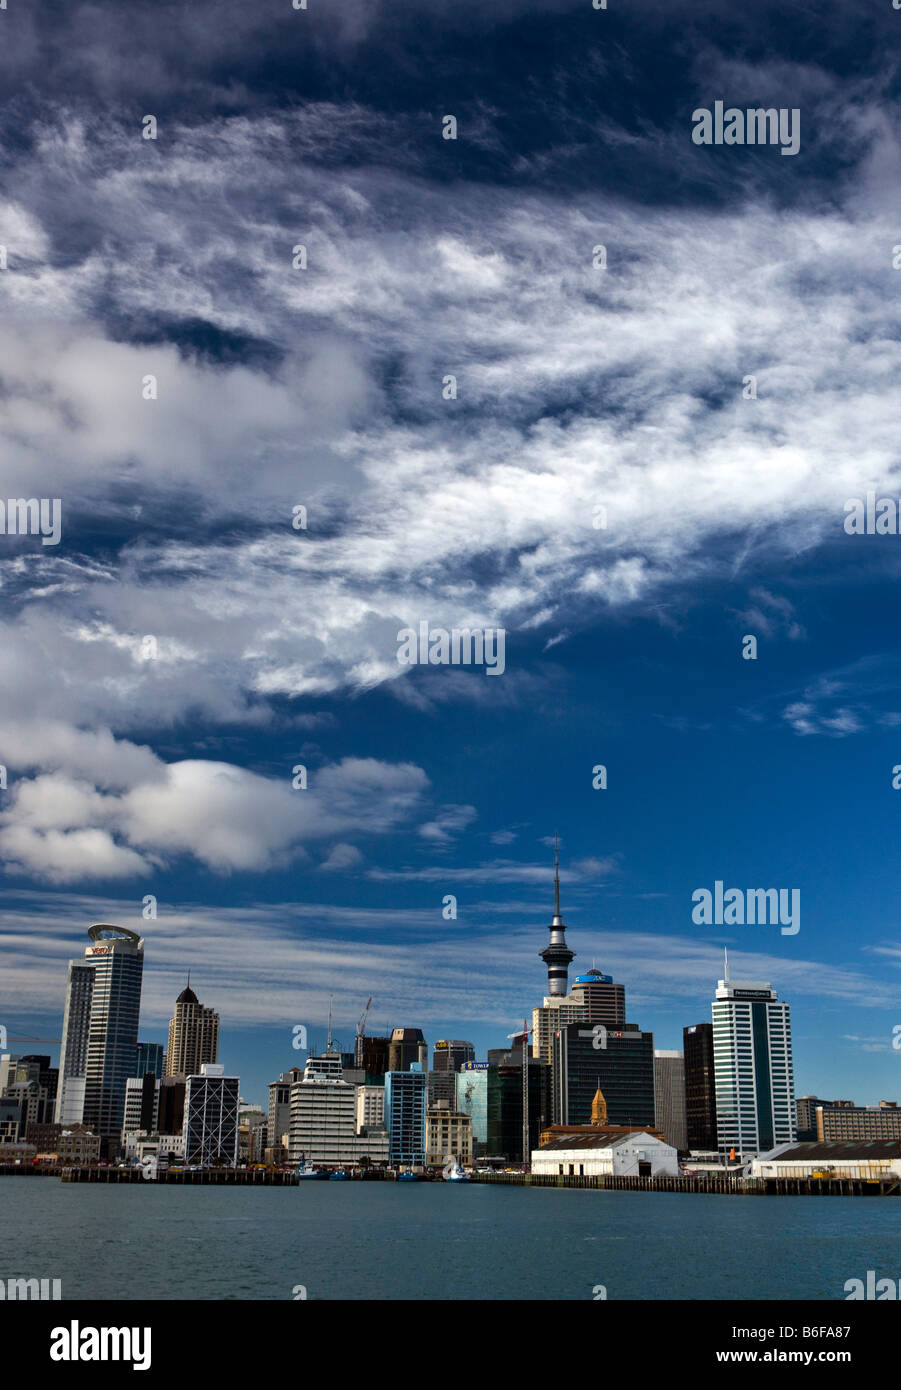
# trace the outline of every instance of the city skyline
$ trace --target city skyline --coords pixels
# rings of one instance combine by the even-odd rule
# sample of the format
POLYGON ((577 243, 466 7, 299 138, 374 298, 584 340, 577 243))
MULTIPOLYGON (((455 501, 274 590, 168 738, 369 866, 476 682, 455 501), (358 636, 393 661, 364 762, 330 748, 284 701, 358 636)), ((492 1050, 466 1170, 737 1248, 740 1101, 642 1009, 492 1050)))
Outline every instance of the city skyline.
MULTIPOLYGON (((317 1019, 311 1018, 309 1022, 299 1020, 307 1046, 299 1050, 294 1044, 297 1032, 297 1024, 291 1025, 291 1057, 274 1058, 271 1036, 267 1047, 266 1037, 272 1030, 258 1027, 250 1032, 257 1045, 249 1054, 257 1058, 257 1067, 246 1065, 247 1056, 239 1039, 247 1036, 247 1030, 235 1029, 235 1041, 228 1050, 227 1035, 231 1031, 226 1021, 226 1055, 229 1059, 228 1072, 242 1077, 242 1098, 262 1104, 273 1076, 289 1065, 302 1064, 307 1057, 326 1052, 326 1028, 319 1028, 317 1019), (265 1079, 261 1083, 256 1077, 265 1075, 265 1079), (256 1096, 257 1089, 262 1090, 262 1096, 256 1096)), ((862 1088, 863 1076, 853 1078, 845 1087, 835 1084, 827 1068, 824 1081, 818 1085, 797 1084, 798 1065, 795 1059, 795 1095, 818 1095, 830 1098, 844 1092, 853 1093, 858 1105, 875 1105, 877 1101, 891 1099, 891 1091, 883 1089, 878 1096, 863 1095, 862 1088)), ((501 1046, 501 1039, 488 1023, 482 1020, 472 1020, 468 1025, 467 1035, 480 1040, 475 1042, 476 1056, 485 1056, 490 1048, 501 1046)), ((366 1031, 372 1036, 386 1036, 380 1030, 386 1027, 388 1031, 401 1027, 422 1027, 419 1017, 395 1018, 379 1023, 379 1010, 376 1006, 366 1031)), ((333 990, 328 997, 329 1020, 335 1023, 333 1030, 336 1036, 335 1049, 348 1052, 353 1050, 357 1015, 353 1015, 353 1033, 331 1019, 336 994, 333 990)), ((745 981, 766 978, 758 973, 753 977, 741 963, 746 958, 758 964, 762 958, 733 953, 732 969, 726 955, 723 970, 727 983, 730 977, 745 981)), ((715 984, 711 987, 706 1011, 693 1018, 684 1017, 679 1025, 679 1034, 675 1047, 680 1051, 682 1044, 682 1029, 711 1019, 711 1008, 714 998, 721 998, 718 991, 714 997, 713 989, 724 982, 718 975, 715 984)), ((641 1001, 641 990, 632 987, 631 982, 620 979, 615 972, 611 972, 619 987, 626 986, 628 993, 628 1022, 634 1022, 639 1010, 645 1007, 641 1001)), ((557 934, 554 939, 559 941, 559 931, 563 929, 560 906, 557 852, 555 847, 553 872, 554 884, 554 917, 549 929, 557 934)), ((177 1011, 180 1002, 190 998, 196 1005, 196 996, 190 986, 183 983, 179 996, 169 1005, 167 1032, 171 1032, 173 1010, 177 1011)), ((155 1031, 152 1023, 145 1020, 142 1001, 142 1020, 140 1026, 140 1042, 145 1043, 158 1042, 156 1038, 149 1036, 155 1031)), ((453 1035, 437 1026, 424 1034, 431 1050, 437 1040, 453 1035)), ((596 964, 593 959, 591 968, 587 962, 572 967, 573 976, 568 985, 569 991, 577 984, 579 976, 590 970, 596 964)), ((656 1029, 642 1020, 640 1026, 647 1032, 654 1034, 654 1047, 656 1051, 665 1050, 670 1045, 662 1041, 656 1029)), ((214 1019, 218 1031, 218 1017, 222 1011, 203 1006, 203 1014, 214 1019)), ((541 988, 541 994, 551 986, 549 979, 541 988)), ((791 1003, 783 988, 779 997, 791 1003)), ((539 1000, 536 995, 533 1007, 537 1007, 539 1000)), ((555 959, 555 967, 558 971, 560 962, 555 959)), ((353 1013, 353 998, 348 1001, 353 1013)), ((576 959, 579 952, 570 952, 576 959)), ((7 1026, 7 1031, 12 1034, 13 1029, 7 1026)), ((278 1031, 284 1037, 281 1027, 278 1031)), ((162 1041, 165 1048, 165 1036, 162 1041)))

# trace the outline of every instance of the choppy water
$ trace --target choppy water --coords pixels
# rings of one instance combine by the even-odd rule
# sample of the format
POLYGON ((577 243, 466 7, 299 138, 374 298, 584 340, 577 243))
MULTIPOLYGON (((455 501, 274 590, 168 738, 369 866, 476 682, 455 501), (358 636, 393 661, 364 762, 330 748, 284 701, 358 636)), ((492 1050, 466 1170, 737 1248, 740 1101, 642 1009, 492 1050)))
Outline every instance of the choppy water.
POLYGON ((566 1190, 447 1184, 310 1183, 293 1188, 249 1188, 63 1184, 56 1179, 4 1177, 0 1179, 0 1276, 61 1277, 63 1298, 232 1299, 291 1300, 302 1285, 308 1299, 592 1300, 602 1284, 609 1299, 845 1299, 844 1282, 874 1269, 879 1277, 901 1278, 901 1200, 803 1197, 747 1197, 566 1190))

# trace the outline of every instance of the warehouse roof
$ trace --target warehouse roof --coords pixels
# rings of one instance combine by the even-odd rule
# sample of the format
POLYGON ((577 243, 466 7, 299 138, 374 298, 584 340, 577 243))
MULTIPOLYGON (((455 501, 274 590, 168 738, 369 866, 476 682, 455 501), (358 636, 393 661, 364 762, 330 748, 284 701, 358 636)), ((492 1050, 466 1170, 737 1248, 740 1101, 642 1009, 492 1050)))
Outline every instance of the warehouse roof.
POLYGON ((901 1159, 901 1140, 849 1140, 829 1142, 802 1142, 773 1155, 780 1161, 827 1161, 881 1159, 901 1159))

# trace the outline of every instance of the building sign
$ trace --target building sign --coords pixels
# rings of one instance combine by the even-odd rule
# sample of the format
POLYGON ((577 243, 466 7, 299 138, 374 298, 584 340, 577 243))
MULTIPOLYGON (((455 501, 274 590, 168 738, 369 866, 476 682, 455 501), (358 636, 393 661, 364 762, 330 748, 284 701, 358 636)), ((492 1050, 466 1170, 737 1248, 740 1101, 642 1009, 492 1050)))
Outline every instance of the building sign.
POLYGON ((487 1062, 483 1063, 479 1062, 464 1062, 461 1067, 460 1070, 464 1072, 477 1071, 486 1071, 490 1068, 487 1062))

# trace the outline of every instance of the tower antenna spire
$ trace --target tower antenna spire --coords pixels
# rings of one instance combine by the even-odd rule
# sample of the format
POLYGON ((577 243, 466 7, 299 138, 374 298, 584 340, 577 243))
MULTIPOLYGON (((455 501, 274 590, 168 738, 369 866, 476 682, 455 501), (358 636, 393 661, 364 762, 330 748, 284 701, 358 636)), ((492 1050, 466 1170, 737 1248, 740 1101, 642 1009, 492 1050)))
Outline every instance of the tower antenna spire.
POLYGON ((555 830, 554 839, 554 859, 555 905, 554 917, 549 929, 550 937, 548 946, 539 954, 548 967, 548 995, 553 996, 565 996, 568 991, 568 967, 575 954, 566 944, 565 935, 565 927, 560 915, 559 874, 559 836, 555 830))
POLYGON ((730 978, 729 974, 728 951, 724 945, 724 981, 728 984, 730 978))

